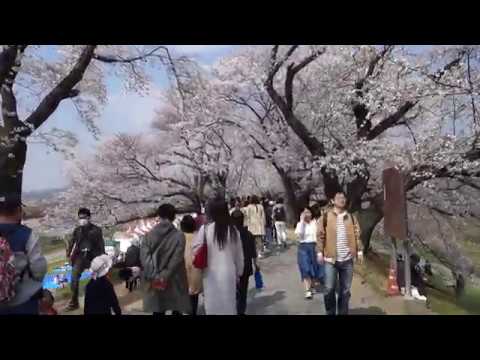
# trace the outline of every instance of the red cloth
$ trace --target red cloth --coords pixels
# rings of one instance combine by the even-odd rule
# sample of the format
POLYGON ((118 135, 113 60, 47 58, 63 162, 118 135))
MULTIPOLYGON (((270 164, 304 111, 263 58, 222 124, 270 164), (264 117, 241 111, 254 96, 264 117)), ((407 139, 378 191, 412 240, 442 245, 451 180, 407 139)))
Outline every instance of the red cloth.
POLYGON ((44 309, 40 309, 40 315, 58 315, 58 312, 54 309, 56 308, 51 307, 50 308, 44 309))

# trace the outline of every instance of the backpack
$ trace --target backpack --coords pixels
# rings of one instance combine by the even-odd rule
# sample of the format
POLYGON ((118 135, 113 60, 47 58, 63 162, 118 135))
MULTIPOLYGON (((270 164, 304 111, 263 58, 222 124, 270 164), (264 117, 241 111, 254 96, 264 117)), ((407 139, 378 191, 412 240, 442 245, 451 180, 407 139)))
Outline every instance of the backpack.
POLYGON ((236 209, 230 214, 231 218, 241 217, 245 217, 242 211, 238 209, 236 209))
POLYGON ((0 234, 0 304, 7 303, 15 297, 16 273, 14 261, 15 257, 13 252, 6 237, 0 234))
POLYGON ((277 221, 286 221, 286 217, 285 210, 284 206, 274 207, 274 220, 277 221))
POLYGON ((131 245, 127 250, 125 256, 125 266, 128 267, 139 267, 141 266, 140 255, 140 247, 135 245, 131 245))
MULTIPOLYGON (((159 257, 158 252, 161 246, 162 241, 158 241, 155 245, 151 247, 147 250, 142 264, 143 269, 143 275, 146 280, 155 280, 157 274, 164 270, 158 268, 158 263, 159 257)), ((163 236, 165 237, 170 234, 173 230, 177 230, 174 226, 168 230, 163 236)), ((171 258, 175 249, 173 247, 168 255, 167 253, 167 258, 171 258)))
POLYGON ((8 233, 0 231, 0 304, 4 304, 13 300, 16 295, 16 287, 18 283, 22 282, 25 275, 28 274, 31 278, 33 277, 28 260, 26 245, 31 236, 31 229, 22 225, 16 227, 8 233), (9 243, 7 237, 11 239, 9 243))

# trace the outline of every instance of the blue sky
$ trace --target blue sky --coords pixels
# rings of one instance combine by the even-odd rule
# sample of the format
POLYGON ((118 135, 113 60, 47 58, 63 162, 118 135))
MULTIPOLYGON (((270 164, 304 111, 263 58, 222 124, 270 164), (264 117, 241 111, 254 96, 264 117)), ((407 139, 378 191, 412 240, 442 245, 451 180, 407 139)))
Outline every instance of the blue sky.
MULTIPOLYGON (((160 71, 154 74, 153 92, 148 96, 142 96, 132 93, 127 93, 119 86, 118 82, 112 79, 108 81, 108 91, 109 101, 97 123, 101 131, 101 137, 107 137, 121 132, 134 133, 148 131, 156 109, 160 106, 159 91, 166 88, 168 84, 165 74, 160 71)), ((43 190, 68 186, 68 178, 65 173, 65 161, 61 155, 40 144, 30 144, 28 149, 27 160, 24 171, 24 191, 43 190)), ((78 151, 82 153, 93 151, 97 143, 82 123, 71 103, 67 100, 63 102, 41 129, 43 131, 54 128, 69 130, 77 134, 79 140, 78 151)), ((171 45, 172 51, 192 56, 203 64, 210 64, 221 57, 233 52, 236 46, 230 45, 171 45)))

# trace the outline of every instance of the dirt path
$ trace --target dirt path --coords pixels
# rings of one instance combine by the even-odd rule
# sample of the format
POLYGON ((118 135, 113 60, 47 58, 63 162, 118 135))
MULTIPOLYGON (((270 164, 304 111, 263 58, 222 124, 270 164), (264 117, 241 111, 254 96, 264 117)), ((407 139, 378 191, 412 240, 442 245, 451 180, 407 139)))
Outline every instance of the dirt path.
MULTIPOLYGON (((297 265, 296 246, 291 246, 289 249, 264 259, 260 263, 265 284, 265 288, 259 291, 254 288, 254 281, 251 277, 248 299, 248 306, 247 313, 251 315, 324 315, 325 311, 322 294, 315 294, 313 300, 304 300, 303 286, 300 281, 297 265)), ((401 297, 386 297, 374 291, 359 275, 355 274, 352 286, 351 315, 404 315, 408 314, 421 315, 432 314, 423 303, 415 301, 407 301, 401 297)), ((142 303, 140 290, 129 294, 123 283, 115 286, 120 303, 125 314, 142 314, 142 303)), ((74 315, 83 314, 81 309, 69 314, 74 315)), ((57 304, 58 309, 62 309, 67 303, 57 304)), ((201 299, 199 314, 203 312, 201 299)), ((79 300, 83 304, 83 297, 79 300)))

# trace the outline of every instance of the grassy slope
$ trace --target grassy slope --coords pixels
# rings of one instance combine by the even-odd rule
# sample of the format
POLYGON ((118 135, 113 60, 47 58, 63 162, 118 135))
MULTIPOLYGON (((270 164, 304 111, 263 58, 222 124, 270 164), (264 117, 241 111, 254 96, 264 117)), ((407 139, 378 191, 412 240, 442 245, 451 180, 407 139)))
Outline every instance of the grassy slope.
MULTIPOLYGON (((436 279, 432 279, 432 285, 441 290, 428 288, 428 293, 430 298, 432 311, 440 314, 449 315, 457 315, 480 314, 480 289, 471 287, 467 288, 464 296, 457 301, 454 295, 453 289, 447 287, 436 279)), ((386 296, 386 289, 389 264, 389 260, 388 256, 381 254, 371 253, 366 260, 363 266, 358 268, 358 272, 370 286, 380 294, 386 296)))

